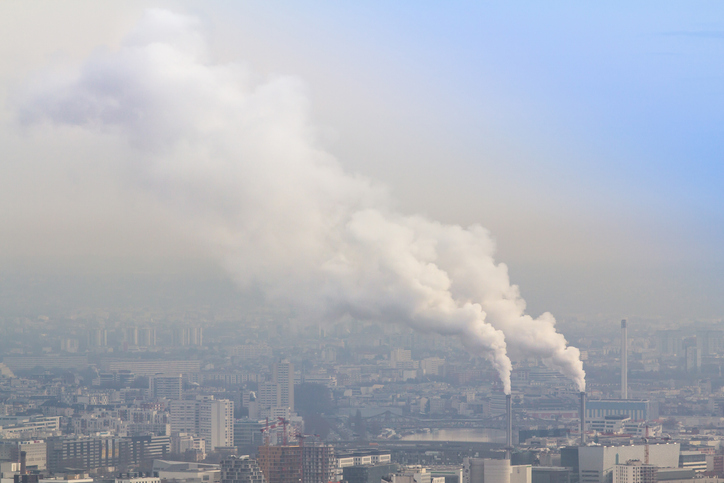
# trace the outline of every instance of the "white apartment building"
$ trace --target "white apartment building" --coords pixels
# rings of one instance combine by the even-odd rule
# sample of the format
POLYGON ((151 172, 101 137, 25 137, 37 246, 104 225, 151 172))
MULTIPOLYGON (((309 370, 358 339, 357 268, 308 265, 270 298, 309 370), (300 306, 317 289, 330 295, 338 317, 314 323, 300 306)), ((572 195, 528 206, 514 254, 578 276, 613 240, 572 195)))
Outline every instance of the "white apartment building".
POLYGON ((233 401, 224 399, 216 400, 211 398, 192 400, 172 400, 170 405, 171 421, 171 432, 176 433, 187 433, 196 435, 204 440, 206 451, 213 451, 218 447, 234 446, 234 408, 233 401))
POLYGON ((173 432, 198 434, 198 401, 194 400, 172 400, 170 403, 170 419, 171 431, 173 432))
POLYGON ((198 433, 201 438, 205 440, 207 450, 212 451, 218 447, 228 447, 234 445, 234 419, 233 415, 234 411, 233 401, 229 400, 212 400, 210 401, 204 401, 199 403, 199 428, 198 433))
POLYGON ((182 375, 179 373, 173 373, 171 374, 158 374, 154 375, 149 378, 150 387, 150 391, 153 397, 158 398, 163 398, 171 400, 180 400, 182 397, 183 384, 182 375))

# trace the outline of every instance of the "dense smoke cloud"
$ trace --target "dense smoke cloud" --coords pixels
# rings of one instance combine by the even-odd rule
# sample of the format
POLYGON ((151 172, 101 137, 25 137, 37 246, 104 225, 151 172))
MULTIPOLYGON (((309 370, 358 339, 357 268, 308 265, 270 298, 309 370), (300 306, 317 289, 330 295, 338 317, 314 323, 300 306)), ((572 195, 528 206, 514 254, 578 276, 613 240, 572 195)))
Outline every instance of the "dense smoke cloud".
POLYGON ((35 80, 20 103, 19 119, 39 132, 62 125, 127 139, 133 153, 125 167, 132 184, 148 189, 185 218, 190 229, 212 249, 240 285, 259 284, 272 300, 291 301, 313 317, 332 319, 344 315, 406 324, 414 329, 457 336, 469 351, 492 362, 509 394, 511 363, 506 351, 545 358, 584 388, 584 376, 577 349, 568 347, 562 335, 556 333, 550 313, 534 319, 524 314, 525 305, 516 286, 510 285, 506 266, 494 262, 494 244, 485 228, 445 225, 422 217, 395 213, 384 189, 365 177, 345 173, 334 158, 317 146, 302 83, 291 77, 260 78, 238 64, 216 64, 209 61, 194 19, 161 10, 150 10, 116 52, 97 52, 74 77, 48 73, 35 80))

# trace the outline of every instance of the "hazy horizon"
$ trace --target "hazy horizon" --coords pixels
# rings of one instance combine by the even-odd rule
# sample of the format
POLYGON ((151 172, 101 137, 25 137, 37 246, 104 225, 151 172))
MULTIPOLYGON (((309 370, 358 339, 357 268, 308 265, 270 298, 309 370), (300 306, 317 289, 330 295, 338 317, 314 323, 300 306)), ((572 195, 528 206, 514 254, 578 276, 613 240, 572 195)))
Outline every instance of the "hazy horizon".
MULTIPOLYGON (((242 64, 257 83, 291 75, 303 94, 316 142, 349 173, 358 174, 385 187, 392 209, 405 215, 420 214, 445 224, 486 227, 496 245, 495 260, 508 265, 511 283, 518 285, 531 315, 649 317, 668 321, 722 318, 724 310, 724 233, 722 221, 722 67, 715 62, 724 47, 721 5, 673 3, 585 7, 561 4, 488 6, 470 4, 314 5, 139 2, 116 4, 9 2, 0 5, 0 94, 4 100, 0 118, 0 277, 4 282, 50 276, 46 291, 29 297, 40 302, 64 288, 78 301, 91 300, 80 281, 76 290, 67 284, 97 275, 107 281, 130 274, 153 282, 170 273, 208 288, 208 280, 216 278, 227 300, 235 297, 214 252, 192 234, 180 215, 139 185, 131 183, 121 166, 132 153, 110 128, 93 134, 74 126, 39 131, 18 121, 24 100, 44 79, 75 75, 99 59, 114 55, 149 7, 158 6, 196 19, 208 45, 207 65, 242 64)), ((117 284, 119 300, 145 300, 117 284)), ((25 283, 10 283, 5 290, 30 294, 25 283)))

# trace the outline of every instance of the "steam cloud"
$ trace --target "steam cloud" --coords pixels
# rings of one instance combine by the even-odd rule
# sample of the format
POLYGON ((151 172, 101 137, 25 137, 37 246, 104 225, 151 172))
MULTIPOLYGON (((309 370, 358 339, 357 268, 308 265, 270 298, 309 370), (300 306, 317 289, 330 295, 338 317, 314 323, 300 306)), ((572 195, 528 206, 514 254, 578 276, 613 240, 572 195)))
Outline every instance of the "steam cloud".
POLYGON ((148 189, 185 218, 192 230, 208 244, 240 285, 259 284, 272 300, 291 301, 316 317, 333 318, 345 315, 406 324, 415 329, 457 336, 471 353, 487 358, 497 371, 507 394, 510 390, 511 354, 543 357, 585 389, 580 353, 555 331, 555 319, 547 313, 536 319, 524 314, 525 304, 516 286, 510 284, 506 265, 494 263, 494 244, 486 230, 476 225, 467 228, 435 222, 420 216, 406 216, 392 211, 385 189, 365 177, 345 173, 333 157, 319 148, 308 116, 303 86, 296 78, 282 77, 260 80, 238 64, 215 64, 209 61, 195 19, 162 10, 149 10, 118 51, 97 53, 71 78, 48 74, 37 79, 21 103, 19 118, 28 125, 70 126, 126 139, 135 154, 126 167, 134 183, 148 189))

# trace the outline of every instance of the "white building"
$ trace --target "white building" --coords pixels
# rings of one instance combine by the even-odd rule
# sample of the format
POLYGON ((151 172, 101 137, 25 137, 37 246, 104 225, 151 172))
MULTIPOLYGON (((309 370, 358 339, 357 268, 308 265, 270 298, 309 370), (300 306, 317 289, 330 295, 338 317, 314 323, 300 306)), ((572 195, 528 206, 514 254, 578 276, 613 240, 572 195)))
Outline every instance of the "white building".
POLYGON ((175 433, 187 433, 201 437, 205 442, 205 451, 212 451, 218 447, 234 446, 234 420, 233 416, 234 410, 233 401, 224 399, 215 401, 211 396, 210 398, 200 398, 196 400, 173 400, 170 405, 171 421, 171 431, 175 433))
POLYGON ((194 400, 172 400, 170 403, 170 423, 172 432, 187 433, 198 434, 198 401, 194 400))
POLYGON ((285 361, 274 364, 272 373, 273 381, 277 386, 279 407, 287 407, 294 411, 294 366, 291 362, 285 361))
POLYGON ((532 483, 532 469, 531 465, 510 465, 510 460, 504 459, 474 458, 465 458, 463 464, 463 483, 532 483))
MULTIPOLYGON (((592 446, 578 447, 579 483, 611 483, 614 466, 624 464, 630 460, 646 461, 645 445, 632 445, 628 446, 592 446)), ((666 444, 650 444, 648 463, 657 467, 677 467, 679 463, 680 444, 676 443, 668 443, 666 444)))
POLYGON ((229 447, 234 445, 234 419, 233 415, 234 411, 233 401, 229 400, 211 400, 199 402, 198 419, 198 435, 205 440, 207 451, 213 451, 218 447, 229 447))

